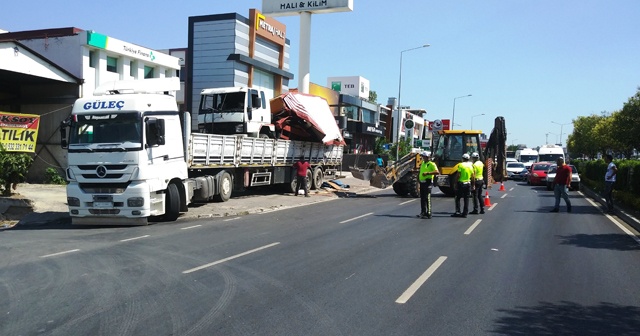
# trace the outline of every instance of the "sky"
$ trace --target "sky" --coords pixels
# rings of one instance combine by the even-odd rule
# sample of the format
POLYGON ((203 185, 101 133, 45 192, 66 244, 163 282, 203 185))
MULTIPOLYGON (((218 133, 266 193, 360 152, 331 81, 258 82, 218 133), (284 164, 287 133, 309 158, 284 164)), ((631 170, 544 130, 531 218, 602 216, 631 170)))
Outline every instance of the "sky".
MULTIPOLYGON (((452 0, 448 1, 404 0, 400 1, 354 0, 354 11, 341 13, 312 15, 310 81, 324 86, 328 76, 362 76, 370 81, 370 89, 376 91, 379 103, 386 104, 389 97, 397 97, 400 86, 401 105, 427 110, 427 120, 452 119, 455 98, 455 129, 480 129, 487 133, 492 131, 495 117, 504 116, 506 123, 508 144, 522 144, 531 147, 560 142, 565 146, 567 136, 573 131, 572 122, 576 117, 619 111, 640 86, 640 0, 452 0), (402 58, 402 82, 399 86, 401 54, 402 58), (430 47, 405 51, 426 44, 430 47)), ((15 31, 68 27, 90 30, 152 49, 184 48, 188 45, 188 17, 235 12, 247 17, 250 8, 262 9, 262 0, 192 0, 181 2, 154 0, 96 2, 75 0, 55 1, 6 1, 3 5, 0 30, 15 31)), ((290 70, 295 76, 291 86, 298 86, 299 16, 276 17, 287 26, 287 36, 291 43, 290 70)))

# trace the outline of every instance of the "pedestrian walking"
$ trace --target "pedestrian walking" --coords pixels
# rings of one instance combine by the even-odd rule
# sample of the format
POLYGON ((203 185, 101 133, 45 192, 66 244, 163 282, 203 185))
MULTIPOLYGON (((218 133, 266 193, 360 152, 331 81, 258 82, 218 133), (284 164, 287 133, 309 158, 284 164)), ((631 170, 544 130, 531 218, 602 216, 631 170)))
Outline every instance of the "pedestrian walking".
POLYGON ((553 182, 554 184, 554 189, 555 203, 554 208, 549 212, 559 212, 560 200, 561 196, 563 198, 566 204, 567 208, 567 213, 572 211, 571 203, 567 192, 571 182, 572 170, 569 166, 565 164, 563 158, 559 158, 556 160, 557 166, 556 175, 553 182))
POLYGON ((432 217, 431 206, 431 193, 433 185, 433 178, 440 173, 437 166, 434 162, 430 160, 430 154, 424 150, 421 154, 422 160, 420 167, 419 173, 421 208, 421 212, 417 217, 424 219, 429 219, 432 217))
POLYGON ((305 193, 305 197, 310 197, 309 192, 307 177, 307 170, 310 169, 310 165, 303 156, 300 156, 299 160, 293 164, 293 168, 296 169, 296 173, 297 179, 296 188, 294 196, 298 196, 300 190, 302 186, 305 193))
POLYGON ((604 195, 606 202, 607 212, 611 213, 614 211, 613 198, 612 194, 614 185, 616 181, 617 170, 617 166, 613 163, 613 159, 612 155, 608 154, 605 157, 605 161, 607 164, 607 169, 605 175, 605 182, 604 195))
POLYGON ((473 202, 473 209, 469 214, 484 214, 484 204, 482 196, 482 190, 484 185, 483 174, 484 166, 483 162, 479 158, 479 153, 475 152, 471 154, 471 156, 473 163, 472 163, 474 171, 475 177, 475 189, 472 194, 473 202))
POLYGON ((466 218, 468 213, 470 192, 475 188, 475 178, 473 164, 469 162, 470 156, 466 152, 462 157, 462 161, 456 165, 457 170, 456 174, 457 178, 457 188, 455 198, 455 213, 450 216, 452 217, 459 217, 466 218), (460 210, 460 199, 463 199, 464 207, 462 213, 460 210))
POLYGON ((378 167, 383 167, 383 160, 381 156, 379 155, 377 155, 377 157, 376 162, 378 167))

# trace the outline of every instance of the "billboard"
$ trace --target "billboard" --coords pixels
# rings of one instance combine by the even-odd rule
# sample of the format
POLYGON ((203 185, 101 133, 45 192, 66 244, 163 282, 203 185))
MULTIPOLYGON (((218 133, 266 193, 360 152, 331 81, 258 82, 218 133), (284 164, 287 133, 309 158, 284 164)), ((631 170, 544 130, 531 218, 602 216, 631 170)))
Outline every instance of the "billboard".
POLYGON ((365 100, 369 98, 370 86, 369 80, 360 76, 347 76, 343 77, 327 77, 327 87, 329 87, 335 91, 345 94, 361 98, 365 100))
POLYGON ((309 12, 313 14, 322 13, 328 13, 353 11, 353 0, 324 0, 300 1, 278 0, 262 0, 262 12, 270 16, 276 16, 297 15, 302 12, 309 12))
POLYGON ((12 152, 35 152, 36 144, 38 133, 40 117, 39 115, 33 115, 3 112, 0 111, 0 143, 5 151, 12 152))

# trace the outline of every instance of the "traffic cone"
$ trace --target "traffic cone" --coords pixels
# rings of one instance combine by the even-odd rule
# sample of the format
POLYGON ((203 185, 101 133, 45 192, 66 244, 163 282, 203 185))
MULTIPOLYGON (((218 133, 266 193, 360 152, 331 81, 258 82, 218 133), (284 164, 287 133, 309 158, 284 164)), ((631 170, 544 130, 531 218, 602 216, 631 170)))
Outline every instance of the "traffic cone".
POLYGON ((505 191, 504 183, 502 182, 500 187, 499 190, 500 191, 505 191))
POLYGON ((487 207, 491 207, 490 197, 489 199, 488 190, 485 195, 484 202, 484 206, 487 207))

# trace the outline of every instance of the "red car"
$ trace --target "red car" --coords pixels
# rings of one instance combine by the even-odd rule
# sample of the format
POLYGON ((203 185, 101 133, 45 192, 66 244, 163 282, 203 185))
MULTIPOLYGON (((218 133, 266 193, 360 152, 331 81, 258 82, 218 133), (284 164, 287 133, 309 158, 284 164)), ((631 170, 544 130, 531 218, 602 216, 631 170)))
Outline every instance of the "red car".
POLYGON ((552 163, 550 162, 538 162, 532 164, 530 170, 527 182, 531 185, 546 185, 546 175, 547 171, 552 163))

